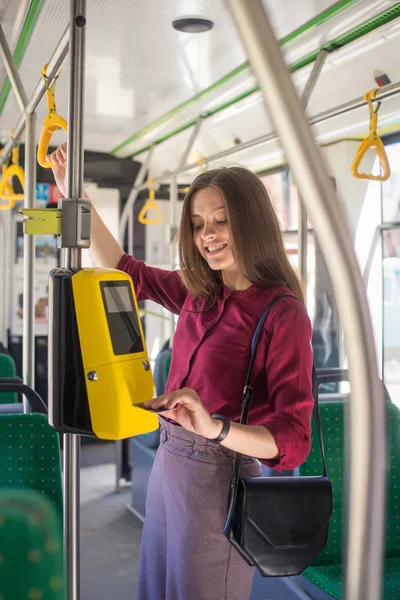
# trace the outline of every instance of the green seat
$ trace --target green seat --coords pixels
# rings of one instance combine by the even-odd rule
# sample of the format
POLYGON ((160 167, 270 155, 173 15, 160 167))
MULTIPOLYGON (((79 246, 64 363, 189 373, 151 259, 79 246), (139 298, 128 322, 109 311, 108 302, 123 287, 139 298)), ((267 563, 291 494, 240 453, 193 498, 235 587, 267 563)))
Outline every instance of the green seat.
MULTIPOLYGON (((10 355, 4 354, 0 354, 0 378, 16 378, 16 370, 15 363, 13 359, 10 355)), ((9 404, 18 402, 18 394, 11 392, 2 392, 0 395, 0 404, 9 404)))
POLYGON ((62 540, 59 524, 59 516, 47 497, 31 490, 13 490, 0 492, 0 600, 64 600, 63 589, 63 573, 62 540))
MULTIPOLYGON (((342 564, 334 564, 309 568, 306 572, 305 575, 308 580, 330 596, 335 599, 342 598, 342 587, 343 583, 342 564)), ((382 599, 387 600, 399 600, 400 596, 400 557, 398 558, 389 558, 385 560, 384 569, 384 586, 382 599)))
MULTIPOLYGON (((330 526, 328 544, 310 568, 304 572, 305 578, 336 600, 342 599, 342 574, 343 518, 344 460, 345 402, 320 402, 320 408, 328 472, 333 485, 333 512, 330 526)), ((400 432, 400 409, 395 405, 387 401, 386 409, 388 444, 387 512, 386 525, 386 550, 384 590, 382 600, 400 599, 400 432)), ((300 468, 300 475, 313 475, 322 474, 321 454, 315 428, 313 428, 311 452, 307 460, 300 468)))
POLYGON ((19 490, 23 493, 26 488, 30 488, 47 497, 60 516, 60 529, 62 524, 62 495, 60 449, 59 436, 48 424, 46 415, 34 413, 30 414, 0 414, 0 492, 7 491, 14 495, 19 490))

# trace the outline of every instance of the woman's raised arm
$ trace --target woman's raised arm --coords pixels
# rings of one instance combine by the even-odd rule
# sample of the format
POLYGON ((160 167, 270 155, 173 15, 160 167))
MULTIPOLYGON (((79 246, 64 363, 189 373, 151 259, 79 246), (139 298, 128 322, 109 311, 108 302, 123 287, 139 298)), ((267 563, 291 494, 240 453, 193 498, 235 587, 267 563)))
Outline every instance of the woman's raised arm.
MULTIPOLYGON (((102 220, 96 210, 92 203, 91 212, 91 247, 90 252, 96 264, 100 267, 116 268, 120 260, 124 254, 124 252, 119 243, 114 237, 102 220)), ((67 155, 67 144, 63 143, 49 156, 49 160, 56 166, 52 167, 55 181, 61 193, 65 196, 66 190, 65 182, 67 155)))

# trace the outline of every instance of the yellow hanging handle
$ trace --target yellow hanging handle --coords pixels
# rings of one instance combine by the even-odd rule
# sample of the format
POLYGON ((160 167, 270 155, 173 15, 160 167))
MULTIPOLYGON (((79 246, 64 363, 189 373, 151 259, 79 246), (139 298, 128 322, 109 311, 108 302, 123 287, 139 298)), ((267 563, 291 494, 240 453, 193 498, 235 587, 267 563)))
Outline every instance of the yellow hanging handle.
POLYGON ((13 210, 14 206, 15 208, 16 200, 12 199, 7 199, 6 203, 1 202, 0 205, 0 211, 3 210, 13 210))
POLYGON ((55 95, 54 91, 57 77, 51 87, 48 84, 48 79, 46 74, 47 64, 42 68, 43 69, 41 74, 45 82, 46 88, 46 98, 48 110, 49 111, 43 123, 39 140, 37 155, 37 160, 41 167, 48 168, 54 166, 52 163, 45 160, 52 135, 56 130, 61 129, 67 132, 67 124, 66 120, 57 114, 56 109, 55 95))
POLYGON ((203 157, 198 160, 198 163, 201 170, 201 173, 203 173, 207 171, 207 161, 205 157, 203 157))
MULTIPOLYGON (((14 194, 14 191, 12 186, 7 179, 4 184, 4 195, 7 199, 8 198, 14 194)), ((7 201, 6 205, 5 203, 0 203, 0 210, 11 210, 14 208, 15 204, 15 200, 11 201, 7 201)), ((2 179, 7 169, 7 166, 4 162, 1 167, 2 175, 2 179)), ((0 155, 2 154, 2 150, 0 150, 0 155)), ((1 182, 3 180, 0 180, 0 184, 1 182)))
POLYGON ((385 181, 389 179, 390 175, 390 167, 384 145, 377 133, 377 127, 378 111, 381 104, 379 101, 374 112, 371 98, 375 98, 378 87, 365 94, 363 100, 368 102, 370 115, 370 122, 369 135, 361 144, 357 151, 353 162, 351 166, 351 172, 354 177, 358 179, 364 179, 378 181, 385 181), (362 159, 366 153, 370 148, 375 150, 377 156, 383 169, 383 175, 376 175, 364 173, 360 173, 358 169, 362 159))
POLYGON ((13 198, 14 192, 12 185, 9 183, 8 178, 4 178, 7 168, 5 165, 2 165, 2 178, 0 181, 0 190, 4 196, 0 196, 4 200, 6 200, 6 203, 2 202, 0 204, 0 210, 12 210, 16 203, 16 199, 13 198))
MULTIPOLYGON (((204 156, 197 161, 197 162, 200 168, 200 170, 201 174, 206 172, 207 170, 207 160, 204 156)), ((190 188, 190 186, 188 186, 188 187, 180 189, 179 192, 186 194, 187 194, 190 188)))
POLYGON ((138 216, 138 222, 144 225, 155 224, 160 224, 162 221, 162 215, 158 206, 155 201, 155 190, 151 188, 149 191, 149 198, 142 208, 138 216), (146 214, 149 209, 153 209, 156 212, 157 216, 156 218, 147 218, 146 214))
MULTIPOLYGON (((8 198, 14 194, 14 192, 12 184, 7 180, 4 186, 4 198, 8 198)), ((2 167, 2 176, 3 178, 5 174, 7 169, 7 166, 3 164, 2 167)), ((0 182, 1 184, 1 179, 0 182)))
POLYGON ((12 164, 7 167, 3 164, 2 169, 2 178, 0 182, 0 198, 7 200, 7 204, 0 204, 0 210, 10 210, 14 208, 16 202, 24 199, 24 193, 21 194, 15 193, 11 181, 13 177, 17 177, 24 192, 25 182, 24 170, 19 164, 19 145, 13 148, 12 157, 12 164))

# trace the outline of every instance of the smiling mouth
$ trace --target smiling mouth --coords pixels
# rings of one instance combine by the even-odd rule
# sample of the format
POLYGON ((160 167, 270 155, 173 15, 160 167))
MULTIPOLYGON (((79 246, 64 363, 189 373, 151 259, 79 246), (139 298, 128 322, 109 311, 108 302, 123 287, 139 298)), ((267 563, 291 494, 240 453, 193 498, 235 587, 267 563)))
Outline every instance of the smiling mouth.
POLYGON ((224 249, 226 248, 227 244, 221 244, 219 245, 211 245, 207 247, 205 247, 206 253, 209 255, 215 255, 220 252, 224 249))

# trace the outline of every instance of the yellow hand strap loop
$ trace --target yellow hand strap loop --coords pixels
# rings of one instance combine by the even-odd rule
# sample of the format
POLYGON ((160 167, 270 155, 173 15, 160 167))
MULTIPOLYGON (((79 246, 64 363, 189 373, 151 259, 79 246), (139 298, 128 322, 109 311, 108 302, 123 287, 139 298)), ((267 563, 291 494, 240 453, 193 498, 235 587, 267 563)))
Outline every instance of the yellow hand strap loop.
MULTIPOLYGON (((197 162, 200 168, 201 173, 205 173, 206 172, 208 167, 207 160, 204 156, 197 161, 197 162)), ((187 187, 179 189, 179 192, 182 193, 187 194, 190 188, 190 186, 187 187)))
POLYGON ((16 200, 10 198, 6 200, 6 203, 0 202, 0 211, 3 210, 13 210, 14 206, 15 208, 16 200))
POLYGON ((0 191, 2 195, 0 197, 6 201, 6 203, 0 201, 0 210, 11 210, 14 208, 16 201, 13 197, 14 196, 14 192, 13 188, 8 179, 4 177, 8 167, 3 164, 2 167, 2 178, 0 181, 0 191))
POLYGON ((198 163, 202 173, 206 172, 207 170, 207 164, 206 159, 207 158, 203 157, 198 160, 198 163))
POLYGON ((23 192, 25 187, 25 181, 24 170, 19 164, 19 144, 14 147, 12 154, 12 164, 7 167, 6 165, 2 165, 2 178, 0 182, 0 198, 6 200, 7 204, 2 203, 0 206, 0 210, 10 210, 14 208, 16 201, 23 200, 24 198, 24 193, 19 194, 15 192, 12 183, 12 178, 17 177, 20 182, 23 192))
MULTIPOLYGON (((12 185, 7 180, 4 187, 5 196, 8 197, 14 193, 12 185)), ((4 203, 0 203, 0 210, 5 210, 11 208, 11 210, 14 206, 10 207, 10 203, 9 202, 5 205, 4 203)), ((1 167, 2 179, 8 167, 8 161, 7 163, 3 163, 1 167)), ((2 154, 2 149, 0 149, 0 157, 2 154)), ((0 181, 1 183, 1 178, 0 181)))
POLYGON ((45 82, 46 88, 46 98, 48 110, 49 111, 43 123, 39 140, 37 155, 38 162, 42 167, 47 168, 54 166, 52 163, 45 160, 52 135, 56 130, 61 129, 67 132, 67 124, 66 120, 57 114, 56 107, 55 95, 54 91, 58 74, 51 88, 48 83, 48 78, 46 74, 47 64, 44 66, 41 74, 45 82))
POLYGON ((353 162, 351 166, 351 172, 354 177, 358 179, 364 179, 376 181, 385 181, 389 179, 390 175, 390 167, 384 145, 377 132, 377 125, 378 113, 381 103, 378 101, 375 111, 374 111, 371 99, 375 98, 378 87, 365 94, 363 98, 364 101, 368 102, 370 117, 369 135, 361 144, 357 151, 353 162), (358 172, 361 161, 369 149, 374 149, 377 156, 383 169, 383 175, 376 175, 358 172))
POLYGON ((162 221, 162 215, 158 206, 155 201, 155 190, 149 186, 151 186, 151 180, 148 180, 149 190, 149 198, 142 208, 138 216, 138 222, 144 225, 153 224, 160 224, 162 221), (147 218, 146 214, 149 209, 153 209, 156 213, 157 217, 155 218, 147 218))

